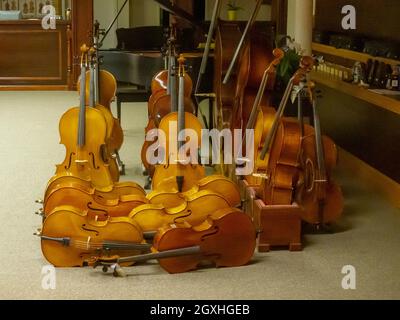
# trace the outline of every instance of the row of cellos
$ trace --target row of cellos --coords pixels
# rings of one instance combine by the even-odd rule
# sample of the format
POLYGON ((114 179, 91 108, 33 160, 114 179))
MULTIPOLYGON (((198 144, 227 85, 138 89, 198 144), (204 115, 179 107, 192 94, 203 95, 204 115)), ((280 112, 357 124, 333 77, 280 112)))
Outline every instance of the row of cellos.
MULTIPOLYGON (((220 176, 205 177, 203 165, 178 161, 180 155, 172 150, 165 150, 165 164, 155 164, 153 183, 156 187, 147 196, 141 187, 131 182, 119 183, 112 173, 110 164, 111 156, 109 143, 113 127, 112 115, 107 108, 95 102, 94 91, 95 84, 91 60, 92 50, 82 45, 80 92, 80 106, 69 109, 60 119, 60 130, 61 142, 66 146, 66 155, 63 163, 57 166, 56 176, 52 178, 47 187, 43 201, 43 224, 39 233, 43 256, 56 267, 71 267, 103 264, 107 267, 110 260, 125 266, 130 265, 134 262, 152 259, 160 259, 160 265, 170 272, 182 272, 195 269, 201 261, 210 261, 219 266, 237 266, 245 264, 249 261, 254 251, 256 235, 255 229, 249 217, 239 210, 240 198, 237 186, 227 178, 220 176), (240 250, 225 244, 242 239, 240 250), (91 77, 87 87, 87 76, 91 77), (90 71, 86 70, 90 63, 90 71)), ((182 56, 179 60, 177 97, 178 109, 162 116, 159 126, 162 130, 169 130, 170 123, 177 123, 177 129, 196 128, 200 132, 201 126, 197 118, 191 113, 185 111, 184 105, 185 79, 184 60, 182 56)), ((184 144, 176 135, 167 135, 178 151, 184 144)))

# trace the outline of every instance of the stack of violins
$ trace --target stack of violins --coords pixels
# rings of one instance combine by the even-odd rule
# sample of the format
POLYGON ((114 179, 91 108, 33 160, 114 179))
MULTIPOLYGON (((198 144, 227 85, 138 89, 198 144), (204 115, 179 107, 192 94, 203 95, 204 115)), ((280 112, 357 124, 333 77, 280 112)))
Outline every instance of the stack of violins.
MULTIPOLYGON (((58 165, 55 176, 48 182, 42 202, 43 207, 39 213, 43 216, 42 227, 37 234, 40 238, 43 255, 55 267, 95 266, 102 265, 105 271, 111 265, 116 275, 120 270, 120 266, 127 266, 140 261, 157 259, 165 270, 172 273, 183 272, 195 269, 200 264, 208 261, 218 266, 242 266, 250 260, 255 249, 256 231, 251 219, 243 212, 236 208, 240 203, 238 187, 231 181, 223 176, 205 176, 204 167, 191 161, 185 162, 180 155, 169 148, 164 149, 165 163, 155 165, 153 177, 154 190, 146 196, 142 187, 132 182, 118 182, 118 168, 111 150, 115 150, 114 137, 116 123, 109 108, 109 104, 113 96, 105 97, 108 93, 115 94, 115 80, 110 73, 98 69, 96 49, 82 45, 81 51, 80 106, 69 109, 61 118, 59 127, 62 144, 66 146, 66 156, 62 164, 58 165), (102 99, 96 100, 96 90, 102 99), (97 101, 108 102, 106 107, 97 101)), ((201 126, 193 110, 186 112, 185 104, 193 105, 185 95, 185 81, 191 81, 185 72, 184 58, 180 56, 178 69, 170 67, 167 75, 170 83, 175 70, 175 86, 169 85, 170 94, 163 92, 162 86, 152 97, 154 113, 150 113, 149 124, 166 132, 168 146, 175 146, 180 151, 185 142, 178 138, 178 134, 169 134, 170 124, 175 123, 180 133, 189 127, 200 134, 201 126)), ((174 66, 176 56, 170 60, 174 66)))

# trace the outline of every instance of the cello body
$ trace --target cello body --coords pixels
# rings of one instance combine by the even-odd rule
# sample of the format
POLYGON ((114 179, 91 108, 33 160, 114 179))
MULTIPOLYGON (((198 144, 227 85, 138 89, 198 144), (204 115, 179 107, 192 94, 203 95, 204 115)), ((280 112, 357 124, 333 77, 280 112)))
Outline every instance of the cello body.
POLYGON ((149 202, 153 204, 161 204, 169 208, 176 207, 185 202, 188 197, 195 194, 200 191, 205 190, 222 195, 228 202, 231 207, 238 207, 241 203, 240 191, 237 185, 229 179, 222 175, 212 175, 204 178, 197 182, 192 188, 185 192, 179 193, 175 186, 175 177, 171 177, 163 184, 164 190, 157 190, 152 192, 147 195, 149 202), (166 186, 170 185, 170 187, 166 186))
POLYGON ((343 195, 341 189, 338 184, 331 179, 331 173, 337 164, 338 154, 336 145, 328 136, 322 136, 323 149, 327 176, 327 182, 317 181, 319 180, 316 148, 315 143, 315 129, 306 124, 305 129, 305 138, 303 142, 301 161, 303 172, 301 179, 302 181, 299 193, 299 203, 301 203, 304 209, 302 215, 302 219, 309 224, 316 225, 323 223, 329 224, 337 221, 340 217, 343 211, 344 201, 343 195))
POLYGON ((70 206, 60 206, 51 212, 45 220, 43 225, 42 232, 41 249, 47 261, 56 267, 80 267, 91 264, 95 258, 101 255, 107 255, 116 254, 123 256, 139 254, 142 251, 135 249, 126 249, 122 244, 144 244, 143 235, 139 227, 127 217, 109 218, 104 221, 96 221, 96 219, 88 217, 87 212, 78 210, 70 206), (44 237, 59 239, 63 239, 65 241, 55 241, 49 240, 44 237), (110 242, 108 247, 103 243, 108 241, 110 242))
POLYGON ((248 263, 253 255, 256 243, 256 233, 255 228, 250 218, 240 210, 232 208, 225 208, 215 212, 199 225, 191 226, 190 224, 164 227, 157 234, 154 240, 153 249, 157 252, 187 247, 200 246, 200 253, 179 257, 167 258, 159 260, 160 266, 169 273, 181 273, 197 269, 200 263, 207 261, 212 263, 217 267, 233 267, 242 266, 248 263))
POLYGON ((230 204, 223 196, 206 190, 202 190, 192 195, 185 197, 185 201, 178 206, 173 208, 167 208, 161 204, 151 204, 139 206, 130 213, 129 217, 133 219, 142 229, 145 232, 152 231, 156 231, 164 225, 166 225, 185 221, 191 224, 196 225, 202 223, 209 215, 218 210, 224 208, 229 208, 230 204))
POLYGON ((71 182, 73 183, 65 183, 50 192, 44 203, 43 210, 45 217, 46 217, 61 204, 68 204, 82 211, 88 211, 88 214, 101 216, 104 218, 111 217, 128 216, 131 211, 140 205, 148 203, 144 193, 131 194, 127 195, 114 195, 114 198, 106 198, 99 194, 93 189, 82 184, 71 182))
POLYGON ((90 181, 96 189, 103 191, 111 191, 113 184, 113 180, 109 168, 109 164, 104 161, 102 155, 102 150, 105 146, 105 142, 107 133, 107 125, 103 115, 99 110, 93 108, 87 107, 85 113, 86 141, 83 147, 77 146, 78 136, 78 127, 80 110, 79 106, 68 110, 62 117, 60 121, 59 127, 61 142, 66 148, 66 157, 62 163, 56 166, 56 175, 67 175, 79 177, 83 180, 90 181))
MULTIPOLYGON (((165 164, 160 164, 156 166, 152 181, 152 186, 153 190, 159 189, 164 190, 171 187, 169 177, 175 177, 180 175, 184 176, 183 187, 181 191, 187 191, 193 187, 198 181, 205 177, 205 170, 203 166, 199 164, 196 164, 197 159, 190 159, 191 163, 185 164, 177 163, 178 155, 173 152, 169 148, 170 145, 177 145, 177 136, 173 133, 170 134, 170 122, 178 123, 178 112, 173 112, 164 117, 161 121, 159 129, 164 131, 167 139, 165 152, 166 158, 165 164), (171 136, 173 140, 171 142, 170 138, 171 136), (168 186, 163 186, 163 184, 167 184, 168 186)), ((202 127, 197 117, 190 113, 185 112, 185 128, 193 130, 197 135, 198 140, 190 143, 195 143, 197 149, 201 144, 201 133, 202 127)))
POLYGON ((288 205, 292 204, 294 197, 294 193, 300 174, 300 157, 302 142, 301 130, 300 123, 296 120, 287 118, 283 118, 280 122, 270 151, 267 172, 267 179, 264 179, 259 196, 268 205, 288 205))

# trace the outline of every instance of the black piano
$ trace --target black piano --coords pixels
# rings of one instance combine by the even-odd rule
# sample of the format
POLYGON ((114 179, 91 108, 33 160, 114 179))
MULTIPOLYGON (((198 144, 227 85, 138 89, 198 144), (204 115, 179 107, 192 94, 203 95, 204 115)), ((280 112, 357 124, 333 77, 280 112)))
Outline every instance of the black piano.
MULTIPOLYGON (((165 42, 165 32, 163 27, 155 26, 149 26, 151 27, 123 28, 117 30, 117 36, 118 44, 116 49, 100 50, 100 54, 102 62, 101 67, 111 72, 116 78, 118 82, 117 99, 118 118, 121 118, 121 102, 143 102, 148 101, 151 93, 151 83, 154 75, 165 68, 165 65, 161 50, 165 42)), ((184 54, 187 62, 187 72, 191 77, 195 86, 202 59, 202 51, 189 47, 195 45, 193 40, 182 38, 180 52, 184 54)), ((212 58, 210 58, 206 73, 203 79, 199 92, 212 92, 212 74, 213 76, 212 58)), ((193 34, 192 30, 188 30, 186 34, 193 34)))

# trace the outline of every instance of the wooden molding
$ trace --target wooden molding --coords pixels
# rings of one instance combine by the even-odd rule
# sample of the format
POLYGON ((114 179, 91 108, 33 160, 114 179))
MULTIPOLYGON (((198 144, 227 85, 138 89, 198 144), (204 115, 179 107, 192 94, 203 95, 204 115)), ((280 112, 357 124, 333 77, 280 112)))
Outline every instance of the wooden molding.
POLYGON ((328 74, 322 72, 314 71, 311 74, 311 79, 317 83, 324 85, 335 90, 339 91, 370 103, 392 112, 400 115, 400 101, 390 97, 376 93, 370 91, 366 89, 350 83, 345 82, 328 74))

